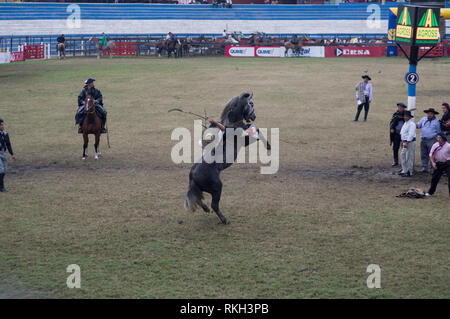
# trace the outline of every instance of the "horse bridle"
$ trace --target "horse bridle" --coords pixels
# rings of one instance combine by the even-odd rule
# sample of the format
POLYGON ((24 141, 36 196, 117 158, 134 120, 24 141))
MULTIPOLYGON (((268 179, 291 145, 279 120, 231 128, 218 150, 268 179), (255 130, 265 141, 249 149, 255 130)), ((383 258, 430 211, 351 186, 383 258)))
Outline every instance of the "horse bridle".
MULTIPOLYGON (((85 109, 86 113, 93 113, 93 111, 91 111, 96 109, 93 106, 92 110, 89 110, 89 101, 94 99, 93 98, 90 94, 89 96, 86 97, 85 105, 85 109)), ((91 104, 94 105, 94 103, 91 104)))

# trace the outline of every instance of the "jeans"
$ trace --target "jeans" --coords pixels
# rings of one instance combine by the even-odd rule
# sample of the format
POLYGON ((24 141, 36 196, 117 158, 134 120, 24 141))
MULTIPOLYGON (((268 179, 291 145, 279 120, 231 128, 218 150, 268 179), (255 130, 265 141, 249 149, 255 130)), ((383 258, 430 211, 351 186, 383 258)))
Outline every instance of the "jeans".
POLYGON ((393 137, 393 155, 394 161, 395 163, 399 163, 399 155, 398 155, 401 144, 401 138, 400 134, 396 132, 393 137))
POLYGON ((438 162, 436 163, 437 169, 435 169, 433 173, 431 182, 431 186, 428 192, 429 194, 433 195, 435 192, 439 181, 443 173, 446 172, 447 174, 448 181, 449 195, 450 193, 450 161, 446 161, 448 162, 438 162))
POLYGON ((431 139, 427 139, 423 138, 424 139, 421 139, 420 147, 420 151, 421 157, 422 168, 427 170, 428 169, 429 159, 429 154, 431 149, 433 145, 436 141, 436 138, 431 139))
POLYGON ((6 152, 2 151, 0 151, 0 174, 5 174, 7 170, 8 164, 8 162, 6 152))
POLYGON ((365 112, 364 116, 364 120, 367 120, 367 116, 369 111, 369 105, 370 107, 368 100, 369 102, 369 98, 370 97, 366 96, 364 97, 364 101, 361 100, 362 104, 359 104, 357 108, 357 112, 355 116, 355 121, 358 121, 358 119, 363 107, 364 107, 365 112))

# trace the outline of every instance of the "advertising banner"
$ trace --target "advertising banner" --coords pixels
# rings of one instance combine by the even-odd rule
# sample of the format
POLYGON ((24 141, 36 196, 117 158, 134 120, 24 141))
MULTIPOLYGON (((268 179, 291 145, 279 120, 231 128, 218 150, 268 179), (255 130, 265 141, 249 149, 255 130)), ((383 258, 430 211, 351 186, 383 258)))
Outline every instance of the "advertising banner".
POLYGON ((264 47, 260 46, 262 47, 256 47, 256 56, 259 57, 280 57, 284 56, 284 53, 285 49, 279 46, 273 47, 264 47))
MULTIPOLYGON (((321 46, 305 46, 303 47, 302 47, 299 53, 297 52, 293 52, 290 48, 288 51, 287 57, 325 57, 325 47, 321 46)), ((284 48, 282 48, 283 54, 284 57, 284 48)))
POLYGON ((368 47, 352 47, 343 46, 339 47, 326 47, 325 52, 325 57, 379 57, 385 55, 385 47, 380 46, 368 47))
POLYGON ((231 57, 255 57, 255 47, 247 46, 226 46, 225 51, 225 55, 231 57))

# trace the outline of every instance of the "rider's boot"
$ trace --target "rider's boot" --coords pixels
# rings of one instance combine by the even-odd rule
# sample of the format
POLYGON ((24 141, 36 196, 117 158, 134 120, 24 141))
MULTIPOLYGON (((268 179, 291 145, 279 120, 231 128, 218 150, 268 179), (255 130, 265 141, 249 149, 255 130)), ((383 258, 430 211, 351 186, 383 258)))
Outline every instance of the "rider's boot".
POLYGON ((106 122, 106 118, 103 118, 102 121, 102 128, 101 133, 107 133, 107 131, 105 127, 106 122))
POLYGON ((83 133, 82 130, 81 124, 78 129, 78 133, 81 134, 83 133))

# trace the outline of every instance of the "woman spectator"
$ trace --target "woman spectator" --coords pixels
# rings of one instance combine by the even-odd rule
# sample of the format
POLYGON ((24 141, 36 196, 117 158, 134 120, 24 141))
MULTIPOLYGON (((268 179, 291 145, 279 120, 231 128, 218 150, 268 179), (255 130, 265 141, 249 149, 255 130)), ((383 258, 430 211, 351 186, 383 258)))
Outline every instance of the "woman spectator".
POLYGON ((450 136, 450 106, 448 103, 444 102, 442 105, 443 116, 442 117, 440 121, 441 125, 441 130, 447 137, 448 139, 450 136))

